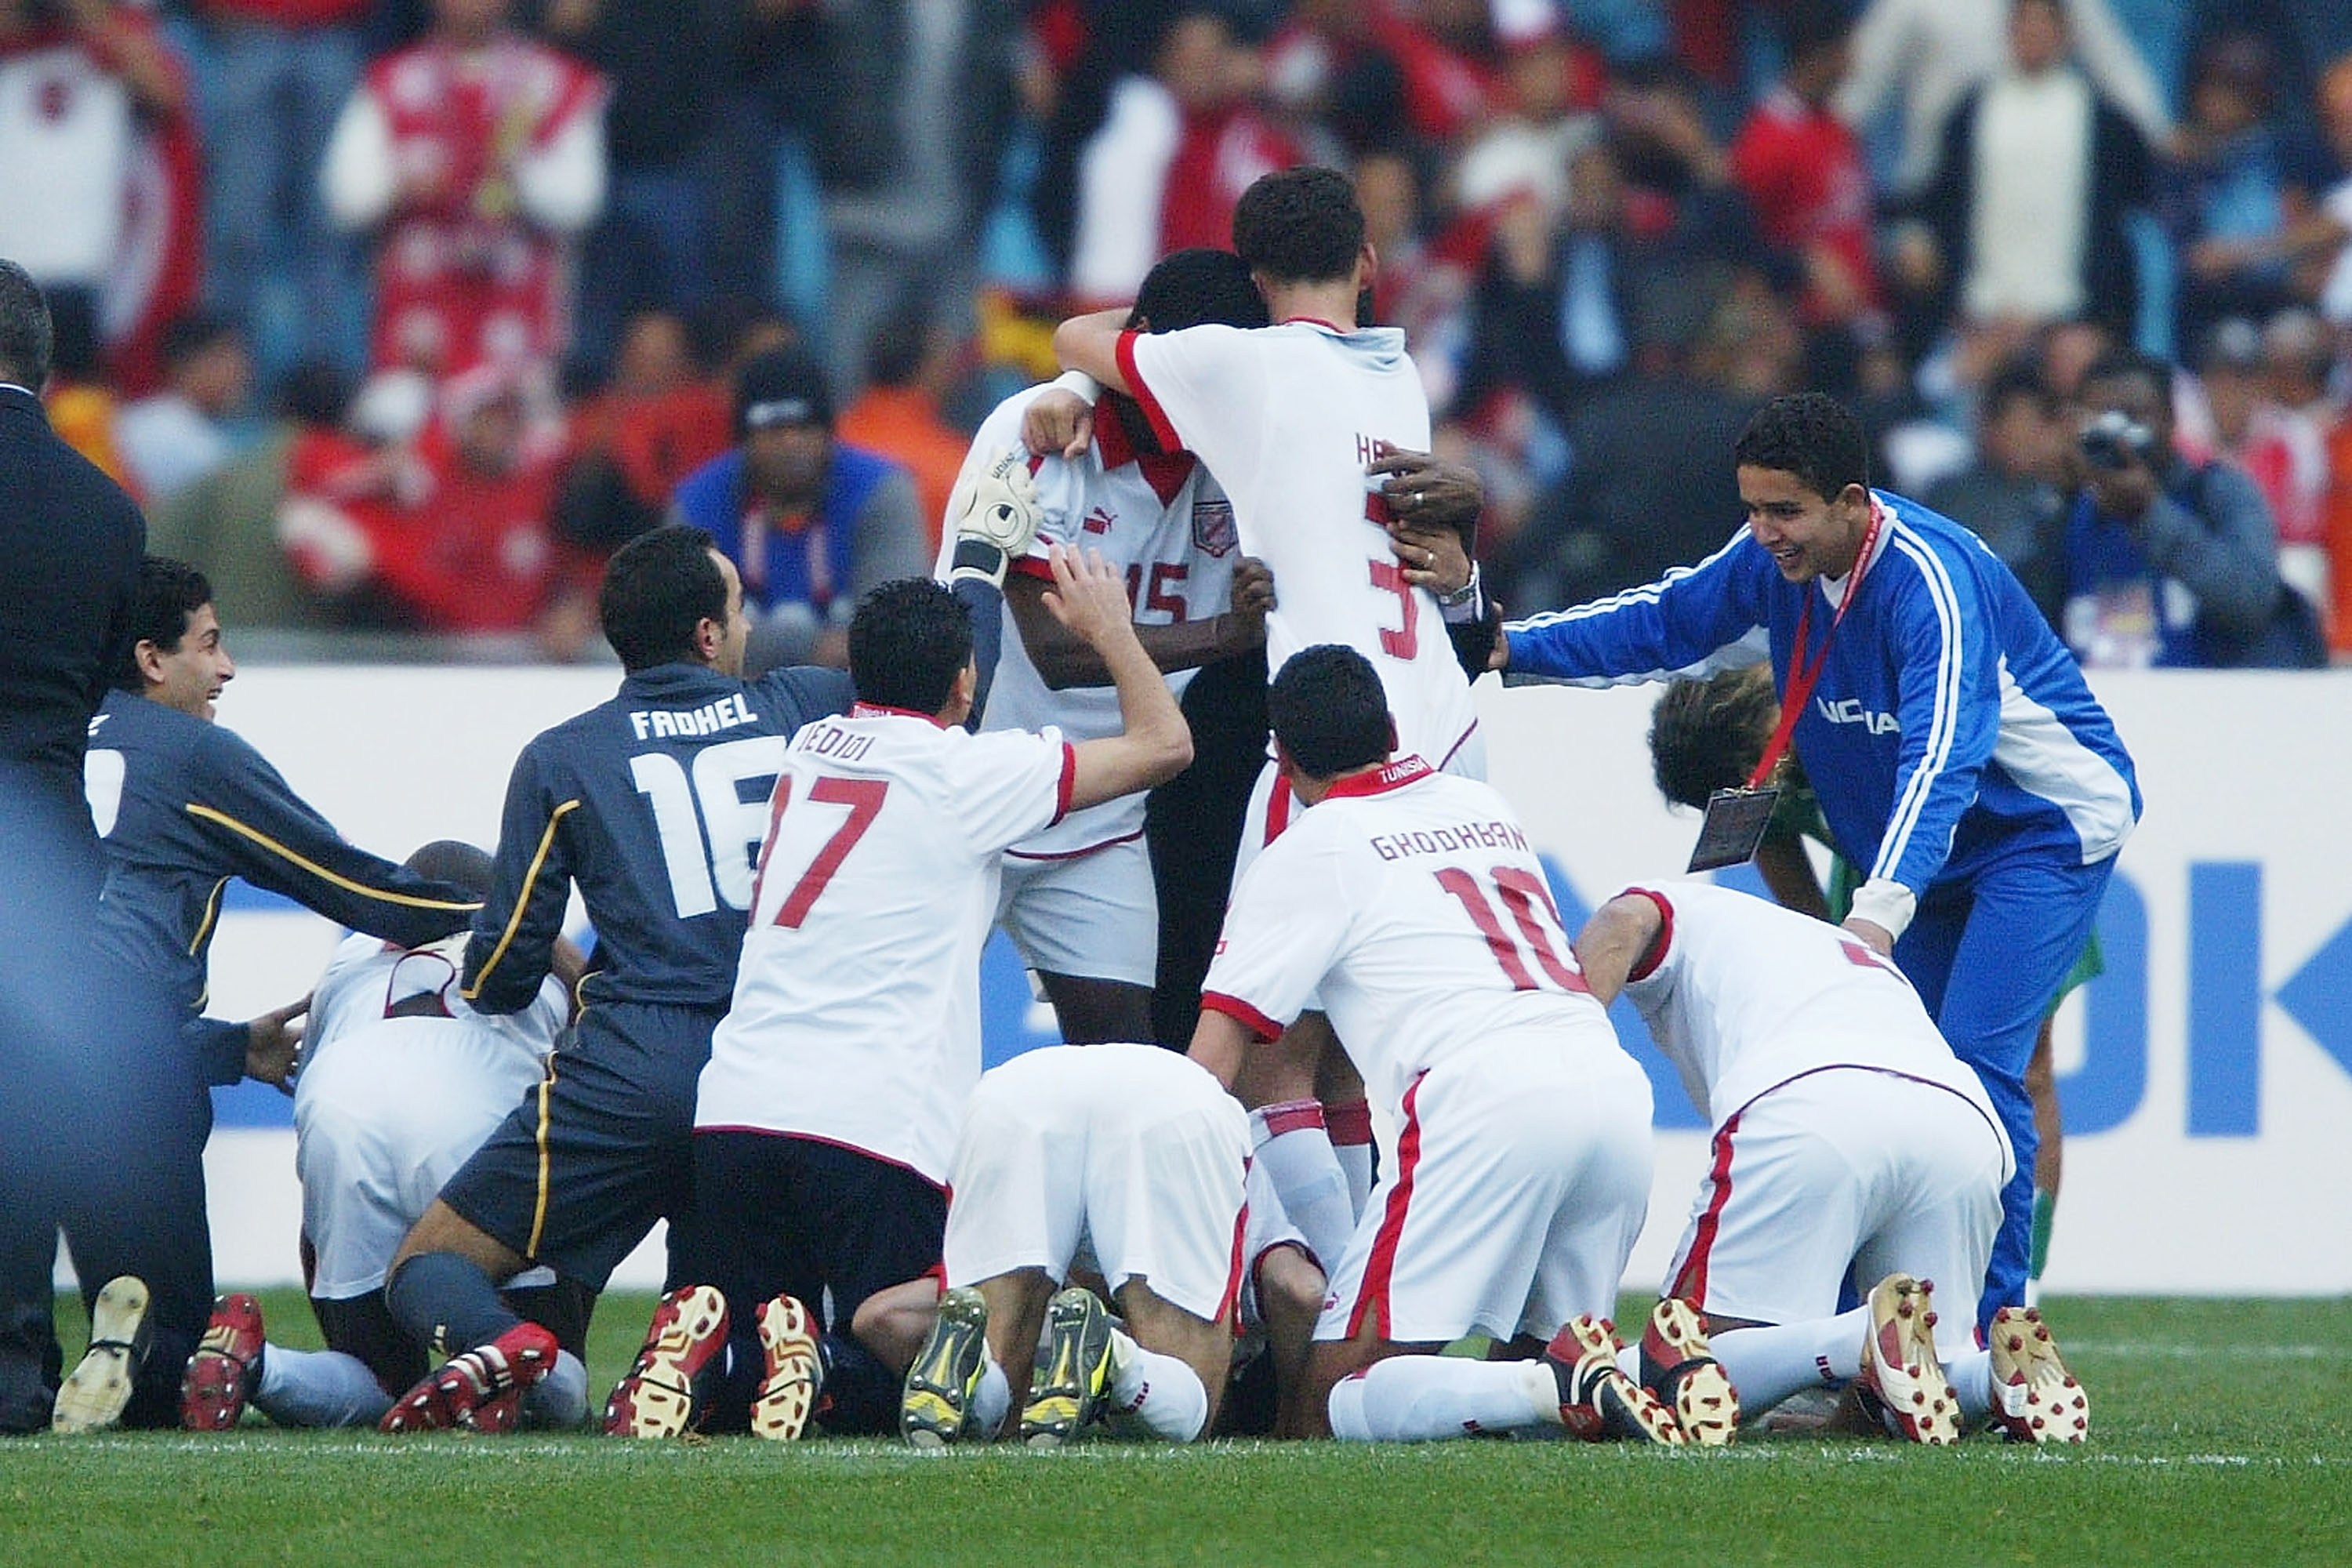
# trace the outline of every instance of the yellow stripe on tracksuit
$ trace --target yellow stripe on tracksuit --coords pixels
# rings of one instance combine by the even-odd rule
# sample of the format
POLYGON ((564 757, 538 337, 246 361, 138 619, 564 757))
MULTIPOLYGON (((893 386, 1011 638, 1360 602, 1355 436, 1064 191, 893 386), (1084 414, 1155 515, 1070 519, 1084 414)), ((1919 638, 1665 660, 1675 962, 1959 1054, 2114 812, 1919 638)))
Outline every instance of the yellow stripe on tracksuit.
POLYGON ((412 908, 456 911, 477 910, 482 906, 478 902, 455 902, 396 893, 372 888, 340 875, 299 855, 270 837, 218 810, 190 802, 184 808, 192 816, 219 824, 271 852, 306 872, 337 888, 379 900, 412 908))
POLYGON ((555 806, 532 858, 508 922, 493 950, 478 973, 473 984, 461 990, 461 994, 468 1003, 476 999, 515 938, 562 819, 583 803, 576 796, 555 806))

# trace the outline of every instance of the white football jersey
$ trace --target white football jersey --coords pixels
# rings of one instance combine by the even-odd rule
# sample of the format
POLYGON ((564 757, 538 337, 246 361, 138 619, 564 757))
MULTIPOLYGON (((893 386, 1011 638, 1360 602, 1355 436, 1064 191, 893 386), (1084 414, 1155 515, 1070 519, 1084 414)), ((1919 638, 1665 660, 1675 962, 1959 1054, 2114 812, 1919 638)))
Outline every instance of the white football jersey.
POLYGON ((0 145, 8 151, 0 160, 0 255, 6 255, 45 283, 96 285, 104 281, 121 260, 126 210, 124 189, 134 150, 134 106, 124 80, 79 41, 59 37, 56 41, 0 50, 0 145))
POLYGON ((1355 647, 1379 670, 1399 730, 1399 755, 1418 754, 1444 769, 1477 721, 1467 681, 1457 663, 1433 595, 1406 583, 1385 531, 1386 510, 1367 464, 1393 447, 1428 450, 1431 417, 1419 375, 1395 329, 1369 328, 1344 334, 1322 323, 1296 321, 1267 329, 1242 330, 1213 325, 1159 334, 1125 333, 1116 351, 1124 374, 1163 442, 1193 452, 1208 464, 1232 500, 1242 549, 1266 563, 1275 578, 1277 606, 1267 619, 1267 667, 1271 674, 1303 647, 1334 642, 1355 647))
POLYGON ((1270 1038, 1317 999, 1370 1088, 1395 1107, 1419 1074, 1441 1059, 1508 1032, 1553 1031, 1612 1053, 1620 1050, 1604 1011, 1585 986, 1534 849, 1507 801, 1484 783, 1434 772, 1412 756, 1340 782, 1259 856, 1240 880, 1205 984, 1203 1005, 1230 1014, 1270 1038))
MULTIPOLYGON (((1136 624, 1170 625, 1217 615, 1229 608, 1232 572, 1240 553, 1231 505, 1204 468, 1191 454, 1139 455, 1133 451, 1114 416, 1099 414, 1094 444, 1075 462, 1053 454, 1031 459, 1041 510, 1038 536, 1027 558, 1012 568, 1049 581, 1048 552, 1054 543, 1095 550, 1125 578, 1136 624)), ((1114 686, 1049 689, 1026 651, 1009 605, 1002 609, 1001 647, 982 731, 1058 729, 1074 742, 1121 734, 1124 721, 1114 686)), ((1012 850, 1018 857, 1061 858, 1141 834, 1146 796, 1139 792, 1080 811, 1012 850)), ((973 452, 985 455, 1021 446, 1021 419, 1042 386, 1019 393, 994 409, 975 437, 973 452)), ((945 527, 935 574, 946 580, 954 546, 953 528, 945 527)), ((1181 698, 1194 671, 1169 672, 1170 688, 1181 698)))
POLYGON ((304 1030, 303 1055, 306 1073, 343 1037, 385 1020, 392 1005, 419 995, 437 995, 446 1015, 507 1044, 535 1064, 544 1063, 571 1013, 562 981, 546 976, 530 1005, 514 1014, 481 1014, 464 1002, 458 982, 467 934, 462 931, 426 946, 407 951, 364 934, 351 935, 337 947, 313 989, 304 1030))
POLYGON ((1759 1095, 1805 1072, 1838 1066, 1876 1068, 1949 1087, 1976 1104, 1997 1128, 2000 1123, 1974 1071, 1954 1057, 1910 984, 1895 964, 1842 929, 1740 891, 1694 880, 1627 889, 1656 901, 1665 921, 1658 950, 1645 956, 1626 988, 1697 1107, 1717 1125, 1759 1095))
POLYGON ((995 908, 1001 852, 1065 814, 1076 772, 1074 749, 1055 731, 973 735, 923 715, 859 704, 845 717, 814 721, 796 734, 775 787, 731 1008, 714 1032, 711 1057, 699 1079, 696 1125, 815 1136, 906 1165, 936 1183, 945 1180, 962 1103, 980 1073, 979 958, 995 908))

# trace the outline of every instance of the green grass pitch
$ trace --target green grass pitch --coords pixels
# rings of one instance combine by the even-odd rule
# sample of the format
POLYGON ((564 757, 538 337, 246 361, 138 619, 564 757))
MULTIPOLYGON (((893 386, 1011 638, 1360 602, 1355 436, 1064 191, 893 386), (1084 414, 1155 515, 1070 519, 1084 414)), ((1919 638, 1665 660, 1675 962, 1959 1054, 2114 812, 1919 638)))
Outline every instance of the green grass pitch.
MULTIPOLYGON (((236 1434, 0 1439, 0 1563, 2352 1563, 2352 1302, 2067 1299, 2046 1311, 2094 1402, 2090 1446, 2043 1453, 1978 1440, 1943 1451, 1857 1439, 1761 1440, 1707 1453, 1490 1440, 1410 1447, 1220 1443, 1182 1449, 1091 1442, 1055 1455, 974 1449, 925 1457, 883 1443, 823 1441, 781 1448, 743 1438, 664 1446, 588 1438, 280 1433, 254 1416, 236 1434)), ((599 1396, 626 1363, 652 1302, 615 1295, 599 1310, 590 1370, 599 1396)), ((272 1332, 292 1344, 318 1342, 299 1296, 266 1299, 272 1332)))

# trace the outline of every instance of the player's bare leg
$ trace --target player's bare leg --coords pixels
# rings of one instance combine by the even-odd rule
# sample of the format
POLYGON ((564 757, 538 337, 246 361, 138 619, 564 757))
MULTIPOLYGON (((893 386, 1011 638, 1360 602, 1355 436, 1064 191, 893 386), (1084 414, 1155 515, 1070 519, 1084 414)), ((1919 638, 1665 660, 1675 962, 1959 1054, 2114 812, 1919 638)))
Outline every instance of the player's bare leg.
POLYGON ((860 1303, 853 1316, 851 1331, 855 1338, 895 1373, 903 1375, 929 1337, 938 1315, 941 1289, 936 1277, 927 1275, 876 1292, 860 1303))
POLYGON ((1277 1387, 1274 1436, 1292 1439, 1311 1435, 1309 1414, 1314 1406, 1307 1387, 1314 1331, 1328 1285, 1324 1272, 1301 1247, 1287 1244, 1269 1249, 1256 1265, 1255 1289, 1277 1387))
POLYGON ((427 1253, 450 1253, 472 1262, 495 1282, 509 1279, 527 1268, 529 1261, 436 1198, 403 1241, 387 1270, 387 1280, 397 1276, 410 1258, 427 1253))
POLYGON ((386 1274, 385 1300, 397 1322, 423 1343, 446 1345, 454 1358, 395 1403, 384 1419, 389 1429, 406 1430, 460 1423, 512 1425, 512 1394, 519 1394, 557 1372, 568 1385, 576 1383, 584 1413, 585 1372, 543 1327, 527 1323, 500 1296, 498 1286, 526 1268, 527 1260, 436 1199, 401 1244, 386 1274))
POLYGON ((1232 1309, 1214 1321, 1199 1318, 1158 1296, 1142 1279, 1131 1279, 1116 1293, 1125 1329, 1112 1331, 1109 1403, 1115 1417, 1132 1420, 1154 1436, 1175 1441, 1191 1441, 1211 1430, 1232 1369, 1234 1333, 1232 1309))
POLYGON ((1153 1038, 1150 1013, 1152 993, 1150 987, 1111 979, 1067 975, 1038 971, 1037 978, 1054 1009, 1064 1040, 1071 1045, 1118 1042, 1150 1043, 1153 1038))
POLYGON ((2032 1104, 2038 1142, 2033 1174, 2034 1200, 2029 1255, 2027 1289, 2029 1306, 2038 1297, 2040 1281, 2046 1261, 2063 1172, 2063 1126, 2055 1081, 2053 1053, 2053 1018, 2044 1018, 2022 1079, 2032 1104))
MULTIPOLYGON (((977 1289, 988 1310, 987 1346, 994 1377, 1002 1377, 1007 1414, 1019 1411, 1027 1400, 1038 1343, 1045 1328, 1047 1306, 1055 1291, 1055 1280, 1042 1269, 1024 1268, 979 1282, 977 1289)), ((982 1422, 978 1435, 994 1437, 998 1430, 982 1422)), ((983 1398, 983 1410, 993 1408, 993 1396, 983 1398)))

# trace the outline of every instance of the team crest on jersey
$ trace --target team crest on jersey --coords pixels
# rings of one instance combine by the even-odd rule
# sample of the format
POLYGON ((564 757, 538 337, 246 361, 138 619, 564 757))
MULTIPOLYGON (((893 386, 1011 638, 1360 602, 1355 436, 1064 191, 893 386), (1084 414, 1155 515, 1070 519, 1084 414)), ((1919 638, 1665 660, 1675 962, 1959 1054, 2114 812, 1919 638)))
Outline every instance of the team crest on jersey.
POLYGON ((1192 517, 1192 538, 1196 547, 1212 557, 1222 558, 1231 552, 1237 545, 1237 534, 1231 502, 1223 499, 1203 499, 1194 501, 1192 517))

